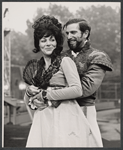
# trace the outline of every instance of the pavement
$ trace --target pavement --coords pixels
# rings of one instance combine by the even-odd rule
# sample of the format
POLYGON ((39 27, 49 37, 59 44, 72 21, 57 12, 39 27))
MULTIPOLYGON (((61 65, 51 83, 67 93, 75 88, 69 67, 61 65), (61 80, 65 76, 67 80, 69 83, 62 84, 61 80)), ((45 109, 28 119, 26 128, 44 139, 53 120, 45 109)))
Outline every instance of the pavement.
POLYGON ((97 113, 97 117, 98 123, 101 133, 102 138, 103 140, 104 148, 120 148, 121 146, 121 118, 120 109, 111 109, 109 110, 98 111, 97 113))
MULTIPOLYGON (((109 109, 111 110, 107 110, 99 111, 97 113, 97 118, 101 133, 103 142, 104 148, 120 148, 121 146, 121 132, 120 121, 121 123, 120 116, 120 109, 109 109)), ((31 122, 27 123, 26 123, 18 125, 4 125, 4 136, 3 147, 25 147, 26 143, 26 142, 31 125, 31 122)))
POLYGON ((97 114, 97 118, 98 122, 101 132, 102 138, 107 139, 105 140, 111 141, 120 140, 121 136, 120 137, 121 130, 120 121, 121 123, 120 118, 120 109, 110 109, 112 110, 99 111, 97 114))

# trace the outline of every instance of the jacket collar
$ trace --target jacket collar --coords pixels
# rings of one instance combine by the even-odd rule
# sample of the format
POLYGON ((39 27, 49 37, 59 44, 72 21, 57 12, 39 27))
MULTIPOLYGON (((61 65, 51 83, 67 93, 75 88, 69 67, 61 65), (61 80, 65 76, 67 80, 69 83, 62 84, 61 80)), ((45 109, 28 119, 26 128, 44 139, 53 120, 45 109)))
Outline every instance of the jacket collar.
POLYGON ((90 49, 91 45, 89 40, 88 39, 82 48, 81 46, 80 52, 84 52, 84 53, 88 51, 90 49))

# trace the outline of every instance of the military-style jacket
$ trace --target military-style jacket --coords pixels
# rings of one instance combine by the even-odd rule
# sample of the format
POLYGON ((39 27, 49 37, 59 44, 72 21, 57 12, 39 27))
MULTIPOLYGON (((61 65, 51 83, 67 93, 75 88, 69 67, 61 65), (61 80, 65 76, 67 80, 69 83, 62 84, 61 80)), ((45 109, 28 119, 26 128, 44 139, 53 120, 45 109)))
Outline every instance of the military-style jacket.
POLYGON ((80 76, 81 84, 82 84, 83 96, 79 98, 77 98, 77 102, 78 102, 80 106, 90 106, 95 104, 96 94, 96 92, 100 86, 104 78, 106 71, 112 71, 113 69, 111 61, 109 57, 105 52, 97 50, 97 49, 92 48, 89 41, 81 48, 81 49, 79 53, 76 57, 73 56, 71 50, 66 51, 65 55, 70 57, 75 61, 78 71, 78 72, 80 76))

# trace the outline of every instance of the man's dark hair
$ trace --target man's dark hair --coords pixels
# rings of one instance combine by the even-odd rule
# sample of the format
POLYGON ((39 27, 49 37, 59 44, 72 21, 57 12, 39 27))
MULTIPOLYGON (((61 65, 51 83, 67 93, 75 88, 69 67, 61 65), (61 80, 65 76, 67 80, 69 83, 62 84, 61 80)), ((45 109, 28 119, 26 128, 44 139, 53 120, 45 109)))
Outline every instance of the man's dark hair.
POLYGON ((73 18, 75 19, 71 19, 67 22, 66 23, 63 27, 63 29, 66 27, 71 24, 78 23, 79 24, 79 28, 82 33, 84 33, 87 29, 89 31, 87 39, 88 39, 90 35, 91 27, 90 27, 85 19, 77 18, 73 18))
POLYGON ((34 43, 35 49, 32 51, 36 53, 40 51, 39 42, 39 41, 45 34, 45 37, 52 36, 54 36, 57 42, 57 46, 55 50, 54 51, 56 55, 59 55, 63 48, 63 41, 62 26, 55 17, 51 16, 43 15, 43 16, 39 18, 39 19, 35 21, 32 27, 34 28, 34 43))

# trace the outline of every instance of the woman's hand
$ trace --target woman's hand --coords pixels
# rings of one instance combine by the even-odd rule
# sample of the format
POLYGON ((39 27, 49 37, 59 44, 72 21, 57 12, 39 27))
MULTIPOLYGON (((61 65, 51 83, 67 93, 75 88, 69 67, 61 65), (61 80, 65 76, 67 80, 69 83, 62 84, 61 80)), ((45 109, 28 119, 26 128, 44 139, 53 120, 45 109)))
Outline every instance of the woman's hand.
POLYGON ((48 108, 48 104, 44 103, 44 99, 42 97, 42 92, 41 92, 37 94, 31 98, 33 102, 33 104, 39 109, 37 110, 41 110, 40 111, 46 108, 47 106, 48 108))
POLYGON ((29 86, 28 86, 26 90, 27 91, 29 95, 33 96, 40 92, 40 89, 37 89, 39 88, 33 85, 29 86))
POLYGON ((39 102, 43 102, 44 104, 44 99, 42 97, 42 92, 40 92, 31 98, 33 102, 36 98, 39 102))

